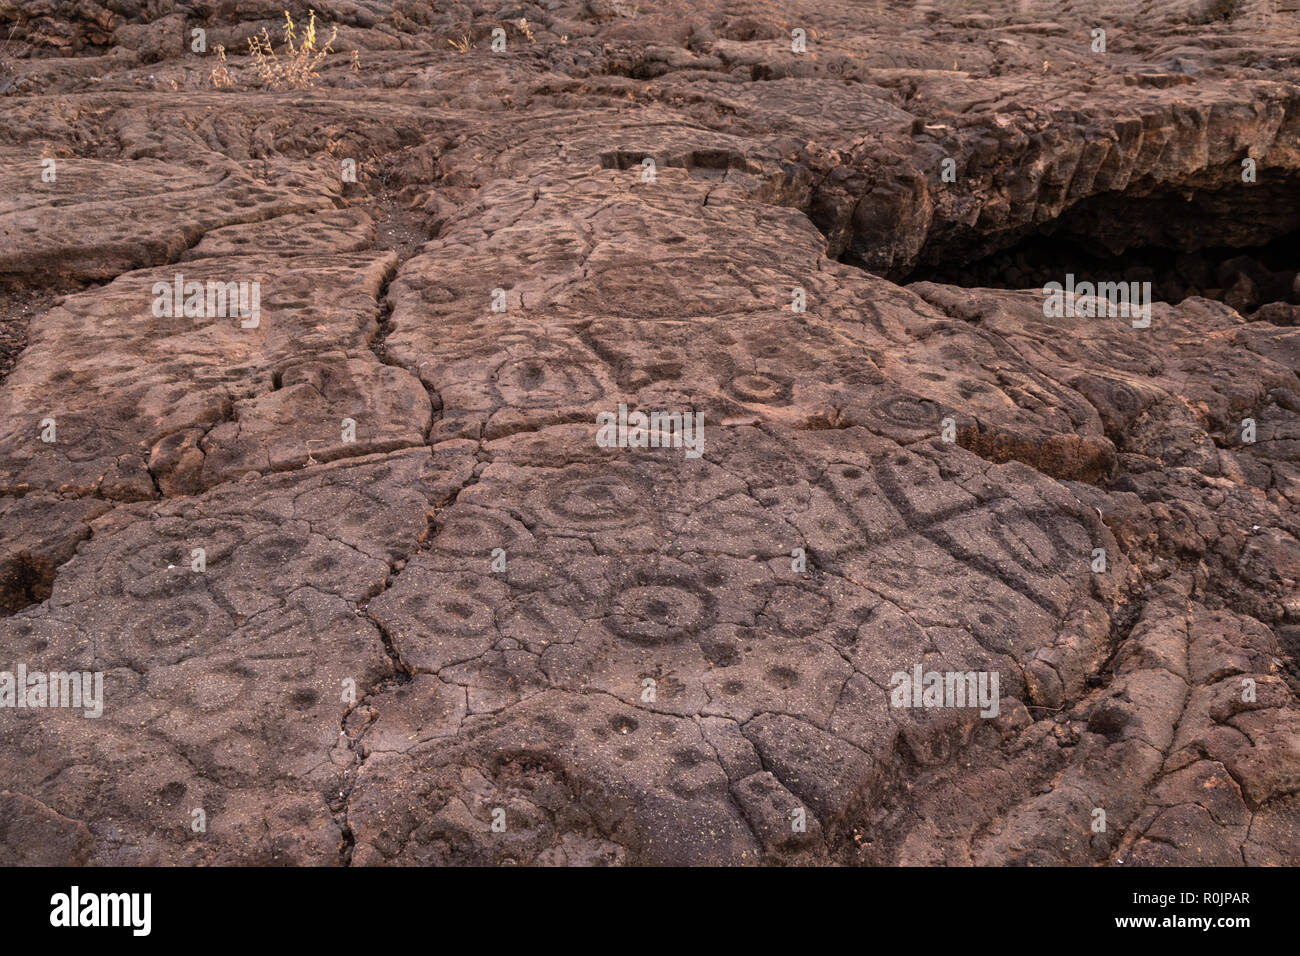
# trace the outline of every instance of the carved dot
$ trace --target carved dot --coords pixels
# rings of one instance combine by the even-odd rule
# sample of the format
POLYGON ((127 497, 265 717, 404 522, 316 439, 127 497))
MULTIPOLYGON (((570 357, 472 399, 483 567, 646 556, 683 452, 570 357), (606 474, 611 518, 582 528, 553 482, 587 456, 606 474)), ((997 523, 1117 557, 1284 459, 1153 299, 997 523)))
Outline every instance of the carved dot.
POLYGON ((616 733, 624 735, 628 734, 636 730, 639 725, 637 721, 630 717, 620 715, 611 718, 609 723, 611 727, 616 733))

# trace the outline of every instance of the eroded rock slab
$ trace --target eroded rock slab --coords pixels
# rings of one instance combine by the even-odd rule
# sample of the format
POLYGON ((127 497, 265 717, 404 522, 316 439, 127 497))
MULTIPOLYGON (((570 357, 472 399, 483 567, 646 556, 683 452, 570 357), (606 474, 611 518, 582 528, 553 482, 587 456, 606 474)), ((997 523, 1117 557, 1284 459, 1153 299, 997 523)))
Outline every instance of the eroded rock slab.
POLYGON ((27 864, 457 864, 1296 865, 1300 854, 1300 266, 1283 248, 1300 226, 1300 21, 1255 2, 899 4, 526 4, 507 19, 488 5, 318 4, 337 41, 308 88, 274 81, 242 54, 248 37, 280 22, 280 5, 19 5, 0 3, 16 51, 1 70, 0 318, 23 313, 0 396, 0 673, 101 675, 103 696, 55 707, 49 691, 0 710, 0 862, 27 864), (1143 317, 1048 313, 1023 243, 1123 269, 1091 280, 1151 281, 1162 297, 1143 317), (703 423, 681 443, 659 417, 653 441, 609 442, 601 420, 643 413, 703 423), (186 52, 191 22, 208 29, 209 55, 186 52), (209 302, 208 283, 239 299, 242 312, 209 302))

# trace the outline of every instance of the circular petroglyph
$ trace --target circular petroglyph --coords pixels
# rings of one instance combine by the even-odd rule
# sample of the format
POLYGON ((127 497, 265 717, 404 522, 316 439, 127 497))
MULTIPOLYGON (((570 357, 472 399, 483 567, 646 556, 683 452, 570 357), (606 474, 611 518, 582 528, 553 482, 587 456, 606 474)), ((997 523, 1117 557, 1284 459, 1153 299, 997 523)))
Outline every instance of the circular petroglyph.
POLYGON ((575 475, 560 479, 553 487, 548 509, 556 519, 556 527, 589 530, 625 526, 632 515, 643 508, 642 494, 618 475, 604 474, 600 475, 575 475))
POLYGON ((149 656, 152 649, 173 648, 190 640, 213 639, 223 634, 230 622, 224 613, 204 595, 177 595, 166 602, 148 606, 143 614, 122 631, 127 652, 149 656))
POLYGON ((462 586, 435 594, 430 601, 419 608, 418 620, 425 629, 437 634, 464 635, 483 633, 492 628, 494 621, 494 611, 484 597, 462 583, 462 586))
POLYGON ((903 427, 919 429, 939 429, 943 415, 943 407, 933 400, 907 395, 898 395, 886 399, 875 406, 874 410, 877 416, 886 421, 903 427))
POLYGON ((495 629, 495 608, 504 592, 500 584, 490 580, 490 574, 450 573, 434 576, 422 571, 408 572, 398 576, 397 584, 371 603, 370 613, 389 630, 400 646, 409 643, 411 651, 417 653, 431 641, 435 647, 451 646, 446 639, 479 638, 495 629))
POLYGON ((702 585, 686 579, 664 577, 637 584, 620 592, 616 598, 614 610, 609 622, 612 630, 621 637, 633 643, 652 646, 673 643, 692 637, 712 624, 715 614, 713 598, 702 585))
POLYGON ((440 552, 466 556, 488 556, 494 548, 508 548, 519 538, 520 533, 507 518, 484 509, 467 507, 462 505, 437 520, 434 549, 440 552))
POLYGON ((543 356, 532 356, 527 358, 509 362, 500 369, 497 378, 497 389, 504 403, 517 407, 551 407, 593 401, 604 392, 596 376, 579 362, 567 358, 543 356))
POLYGON ((246 562, 254 568, 281 569, 293 562, 308 546, 308 536, 277 532, 260 536, 239 549, 237 555, 240 563, 246 562))
POLYGON ((782 376, 776 376, 753 373, 745 373, 733 377, 725 387, 728 393, 741 402, 768 405, 782 406, 790 404, 792 385, 791 380, 782 376))

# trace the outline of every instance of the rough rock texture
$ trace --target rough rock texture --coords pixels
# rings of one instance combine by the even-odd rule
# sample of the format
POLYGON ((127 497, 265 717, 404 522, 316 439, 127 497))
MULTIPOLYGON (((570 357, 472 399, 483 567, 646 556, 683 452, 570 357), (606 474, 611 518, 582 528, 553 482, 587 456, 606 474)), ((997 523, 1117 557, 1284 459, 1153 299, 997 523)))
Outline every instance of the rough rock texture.
POLYGON ((247 37, 282 24, 280 0, 0 2, 0 513, 0 670, 103 672, 103 716, 66 708, 0 708, 0 864, 1300 864, 1300 282, 1300 15, 1266 0, 858 3, 589 0, 514 5, 320 1, 320 25, 340 30, 312 88, 270 89, 245 53, 247 37), (1123 263, 1091 278, 1162 282, 1148 328, 1122 318, 1046 317, 1032 269, 1123 263), (703 451, 598 445, 596 419, 619 408, 703 414, 703 451), (923 671, 997 673, 999 710, 893 706, 893 674, 923 671), (259 283, 261 318, 159 309, 154 288, 184 282, 259 283), (222 45, 230 82, 212 84, 222 45))

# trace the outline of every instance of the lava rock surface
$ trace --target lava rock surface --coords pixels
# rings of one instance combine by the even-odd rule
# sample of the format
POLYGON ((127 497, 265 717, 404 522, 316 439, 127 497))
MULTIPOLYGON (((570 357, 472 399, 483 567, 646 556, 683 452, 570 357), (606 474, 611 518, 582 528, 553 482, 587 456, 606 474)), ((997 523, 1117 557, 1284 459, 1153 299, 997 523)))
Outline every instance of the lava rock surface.
POLYGON ((264 27, 280 49, 283 0, 0 2, 0 641, 0 669, 103 672, 104 712, 0 707, 0 864, 1225 864, 1300 864, 1300 319, 1300 254, 1215 272, 1200 250, 1260 248, 1300 229, 1300 15, 1263 0, 898 2, 553 0, 524 4, 317 0, 318 33, 336 38, 308 86, 269 84, 246 50, 264 27), (980 261, 1062 235, 1112 257, 1153 244, 1182 259, 1178 302, 1154 302, 1147 328, 1123 318, 1051 317, 1009 254, 982 288, 980 261), (619 409, 703 413, 702 451, 598 445, 597 416, 619 409), (893 706, 894 674, 996 672, 998 710, 893 706), (199 281, 259 283, 261 318, 158 313, 154 288, 199 281))

